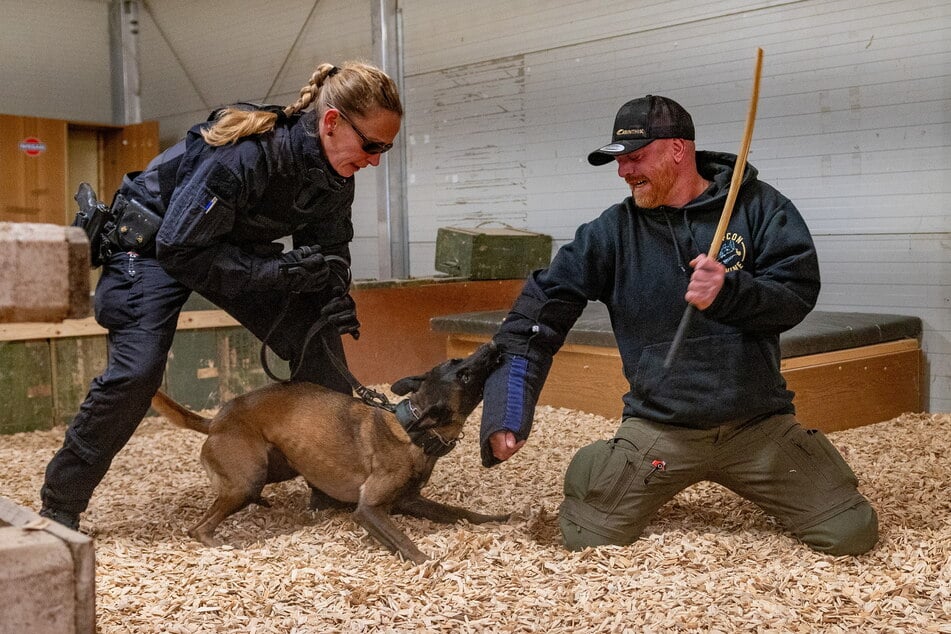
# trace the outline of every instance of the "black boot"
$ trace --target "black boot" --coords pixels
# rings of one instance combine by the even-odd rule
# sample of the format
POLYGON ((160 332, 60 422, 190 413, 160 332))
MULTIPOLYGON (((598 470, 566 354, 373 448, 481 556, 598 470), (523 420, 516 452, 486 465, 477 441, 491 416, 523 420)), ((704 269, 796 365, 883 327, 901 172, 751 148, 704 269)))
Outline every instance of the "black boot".
POLYGON ((50 507, 43 506, 39 513, 40 516, 54 521, 74 531, 78 531, 80 522, 78 514, 60 510, 54 509, 50 507))

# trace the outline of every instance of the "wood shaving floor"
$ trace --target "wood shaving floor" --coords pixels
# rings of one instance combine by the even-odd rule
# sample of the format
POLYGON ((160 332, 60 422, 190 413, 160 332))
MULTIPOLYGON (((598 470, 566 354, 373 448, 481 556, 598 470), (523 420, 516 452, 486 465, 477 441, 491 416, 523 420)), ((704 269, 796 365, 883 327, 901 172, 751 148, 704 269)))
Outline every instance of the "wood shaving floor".
MULTIPOLYGON (((435 560, 418 566, 397 559, 371 539, 342 511, 307 511, 308 490, 300 479, 264 489, 273 508, 251 507, 228 519, 217 531, 231 546, 205 549, 185 534, 212 500, 198 457, 203 436, 173 427, 161 418, 148 418, 116 460, 82 519, 82 530, 96 539, 97 622, 100 632, 237 633, 432 632, 951 632, 951 414, 914 415, 829 435, 861 479, 861 488, 879 512, 882 537, 876 549, 862 557, 833 557, 815 553, 782 532, 754 506, 717 485, 703 483, 687 490, 663 507, 643 538, 632 545, 570 553, 561 546, 556 517, 565 467, 577 447, 612 434, 617 422, 569 410, 539 407, 531 441, 513 460, 487 471, 478 463, 478 409, 459 448, 438 462, 426 495, 488 513, 515 512, 513 519, 503 524, 445 526, 401 516, 395 520, 435 560)), ((45 465, 62 442, 64 428, 0 437, 0 494, 36 510, 45 465)))

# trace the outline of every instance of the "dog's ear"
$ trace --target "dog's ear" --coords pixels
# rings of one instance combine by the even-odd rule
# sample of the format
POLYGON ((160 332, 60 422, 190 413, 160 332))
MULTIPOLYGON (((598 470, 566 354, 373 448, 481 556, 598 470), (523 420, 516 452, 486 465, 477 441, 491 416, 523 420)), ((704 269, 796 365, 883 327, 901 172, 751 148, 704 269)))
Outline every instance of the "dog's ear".
POLYGON ((416 375, 400 379, 391 385, 391 391, 395 394, 402 396, 412 392, 416 392, 419 388, 425 378, 425 375, 416 375))

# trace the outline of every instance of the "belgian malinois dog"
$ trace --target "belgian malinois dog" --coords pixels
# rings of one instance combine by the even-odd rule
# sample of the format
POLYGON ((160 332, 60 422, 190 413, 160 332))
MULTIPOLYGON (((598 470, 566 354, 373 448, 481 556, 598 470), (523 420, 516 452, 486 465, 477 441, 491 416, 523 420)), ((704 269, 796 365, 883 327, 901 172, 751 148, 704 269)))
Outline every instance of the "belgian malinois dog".
POLYGON ((218 497, 189 534, 209 547, 222 544, 213 534, 222 520, 252 503, 268 505, 260 496, 264 485, 301 475, 314 490, 314 499, 336 506, 355 505, 352 518, 387 548, 418 564, 429 559, 396 525, 389 516, 392 511, 448 524, 463 519, 476 523, 507 520, 509 515, 486 515, 427 499, 419 491, 428 481, 438 458, 454 446, 468 416, 482 400, 485 381, 499 361, 500 353, 493 343, 482 345, 469 358, 444 361, 425 374, 403 378, 391 386, 392 392, 406 397, 391 411, 312 383, 296 382, 275 383, 248 393, 227 402, 211 420, 191 412, 160 391, 153 399, 152 406, 173 424, 208 435, 201 451, 201 460, 218 497))

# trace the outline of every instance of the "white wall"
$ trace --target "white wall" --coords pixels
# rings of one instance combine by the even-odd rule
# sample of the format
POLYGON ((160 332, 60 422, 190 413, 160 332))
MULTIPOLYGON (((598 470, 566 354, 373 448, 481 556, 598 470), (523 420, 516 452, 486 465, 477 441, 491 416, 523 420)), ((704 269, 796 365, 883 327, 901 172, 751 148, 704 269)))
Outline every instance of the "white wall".
POLYGON ((611 166, 593 168, 584 160, 588 152, 608 140, 615 111, 625 100, 650 93, 672 96, 690 110, 696 123, 698 148, 737 152, 747 110, 757 46, 765 51, 757 124, 749 159, 762 176, 797 202, 815 236, 824 273, 819 309, 913 314, 922 317, 931 411, 951 411, 951 100, 951 3, 936 0, 753 2, 707 2, 698 10, 692 1, 571 3, 492 0, 469 4, 416 0, 404 8, 411 258, 413 275, 432 273, 436 228, 495 220, 553 235, 558 245, 571 238, 575 227, 627 193, 611 166))
POLYGON ((109 59, 108 4, 87 0, 56 0, 52 2, 36 2, 32 0, 0 0, 0 113, 95 122, 109 122, 112 115, 109 59))
MULTIPOLYGON (((736 152, 745 119, 756 47, 765 51, 759 111, 749 162, 797 203, 811 226, 820 252, 824 282, 819 308, 914 314, 923 317, 930 411, 951 411, 951 3, 942 0, 620 0, 583 2, 575 0, 406 0, 402 3, 409 214, 411 274, 431 275, 437 227, 495 221, 548 233, 561 245, 577 226, 626 194, 612 167, 591 168, 585 154, 607 139, 615 111, 627 99, 649 93, 671 95, 695 116, 699 148, 736 152)), ((370 0, 229 0, 151 0, 139 16, 143 118, 159 120, 166 145, 215 106, 242 98, 291 103, 317 62, 371 57, 370 0)), ((0 0, 1 112, 104 122, 111 120, 106 0, 0 0)), ((377 270, 376 177, 360 173, 355 209, 357 277, 372 277, 377 270)))

